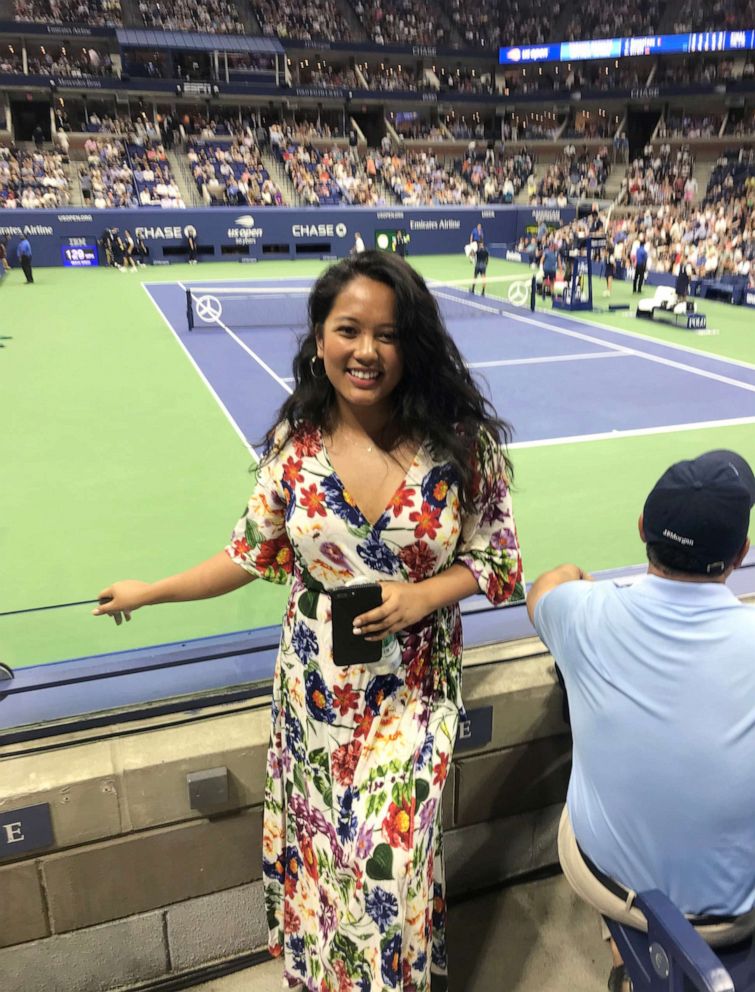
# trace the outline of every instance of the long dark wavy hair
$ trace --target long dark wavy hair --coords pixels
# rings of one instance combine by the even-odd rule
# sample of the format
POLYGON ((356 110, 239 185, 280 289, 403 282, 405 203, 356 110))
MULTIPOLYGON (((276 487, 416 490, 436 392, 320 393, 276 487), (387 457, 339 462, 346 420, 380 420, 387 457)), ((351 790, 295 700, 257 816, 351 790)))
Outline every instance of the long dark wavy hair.
MULTIPOLYGON (((460 503, 465 510, 471 508, 475 450, 480 432, 485 431, 506 449, 513 433, 510 424, 498 417, 489 400, 481 393, 444 323, 436 301, 422 277, 399 256, 380 251, 366 251, 341 260, 327 269, 315 282, 308 300, 308 332, 302 337, 293 364, 295 386, 292 395, 280 406, 275 423, 266 436, 268 457, 273 457, 272 443, 278 425, 288 423, 289 435, 304 424, 330 431, 335 427, 336 393, 321 369, 316 374, 311 365, 317 353, 317 341, 337 296, 354 278, 362 276, 391 287, 396 297, 396 322, 404 365, 403 377, 391 396, 393 403, 391 432, 397 443, 428 439, 436 457, 444 458, 452 465, 458 477, 460 503)), ((509 482, 514 474, 508 454, 504 455, 509 482)))

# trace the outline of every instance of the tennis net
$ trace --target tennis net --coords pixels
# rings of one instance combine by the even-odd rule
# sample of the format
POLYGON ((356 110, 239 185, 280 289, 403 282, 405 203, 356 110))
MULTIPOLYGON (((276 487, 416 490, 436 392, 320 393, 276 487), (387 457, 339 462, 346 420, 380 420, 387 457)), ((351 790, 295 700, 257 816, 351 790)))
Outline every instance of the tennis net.
MULTIPOLYGON (((212 286, 192 286, 186 288, 186 315, 189 330, 215 326, 235 329, 287 327, 297 331, 305 330, 308 322, 307 310, 310 286, 286 287, 272 285, 231 287, 216 285, 212 286)), ((523 283, 529 286, 529 273, 523 269, 521 276, 503 276, 487 278, 486 296, 480 296, 481 280, 477 281, 475 295, 470 292, 472 278, 428 283, 445 321, 472 320, 500 318, 513 298, 509 294, 513 285, 523 283)))

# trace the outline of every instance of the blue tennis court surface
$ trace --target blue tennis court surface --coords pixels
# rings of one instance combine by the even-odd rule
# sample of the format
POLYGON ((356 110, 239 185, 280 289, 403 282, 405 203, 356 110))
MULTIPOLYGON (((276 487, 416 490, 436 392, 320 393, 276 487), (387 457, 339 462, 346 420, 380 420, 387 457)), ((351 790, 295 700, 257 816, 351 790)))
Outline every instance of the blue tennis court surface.
MULTIPOLYGON (((755 366, 698 352, 681 342, 675 346, 627 332, 572 319, 556 313, 532 313, 493 297, 480 298, 456 287, 439 284, 432 288, 447 313, 447 324, 471 369, 488 384, 490 395, 499 413, 515 425, 515 445, 549 444, 755 421, 755 366)), ((285 292, 304 301, 310 280, 293 279, 264 285, 267 294, 222 306, 235 289, 263 288, 261 283, 203 280, 184 283, 144 284, 152 300, 238 432, 251 445, 262 438, 274 413, 291 388, 291 365, 301 327, 285 320, 285 292), (200 288, 196 298, 208 300, 207 313, 189 331, 186 306, 186 289, 200 288), (253 319, 235 319, 242 307, 253 310, 253 319)))

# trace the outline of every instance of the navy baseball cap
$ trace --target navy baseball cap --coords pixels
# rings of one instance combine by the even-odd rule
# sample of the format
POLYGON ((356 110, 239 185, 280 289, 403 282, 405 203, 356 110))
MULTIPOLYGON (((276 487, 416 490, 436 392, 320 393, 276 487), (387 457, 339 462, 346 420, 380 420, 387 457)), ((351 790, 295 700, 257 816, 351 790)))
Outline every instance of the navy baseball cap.
POLYGON ((647 498, 643 513, 645 536, 648 544, 664 545, 684 552, 689 564, 686 570, 694 573, 715 575, 723 573, 733 561, 747 539, 751 508, 755 503, 755 477, 750 466, 740 455, 728 450, 714 450, 691 460, 681 461, 671 466, 660 478, 647 498))

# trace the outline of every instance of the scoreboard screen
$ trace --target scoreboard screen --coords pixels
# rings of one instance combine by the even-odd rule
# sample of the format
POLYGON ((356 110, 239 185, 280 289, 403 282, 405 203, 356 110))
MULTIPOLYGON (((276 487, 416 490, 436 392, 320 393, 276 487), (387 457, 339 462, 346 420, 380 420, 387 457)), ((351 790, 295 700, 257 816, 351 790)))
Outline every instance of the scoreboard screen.
POLYGON ((66 267, 93 267, 99 265, 98 248, 96 244, 73 245, 65 245, 61 247, 62 264, 66 267))
POLYGON ((499 48, 499 64, 512 65, 539 63, 580 61, 594 59, 612 59, 648 55, 750 51, 755 47, 755 29, 731 31, 727 30, 698 32, 683 34, 597 39, 499 48))

